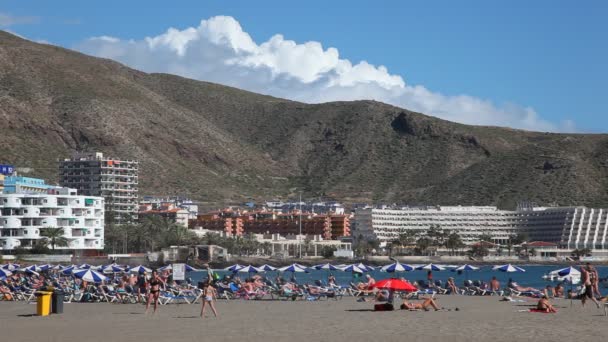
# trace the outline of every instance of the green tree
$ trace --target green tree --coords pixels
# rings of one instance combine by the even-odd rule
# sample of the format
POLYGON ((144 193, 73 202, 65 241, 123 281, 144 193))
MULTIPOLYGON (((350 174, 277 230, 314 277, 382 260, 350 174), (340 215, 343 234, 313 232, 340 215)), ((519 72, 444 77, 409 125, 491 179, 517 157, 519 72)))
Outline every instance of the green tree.
POLYGON ((415 243, 416 241, 416 235, 417 235, 416 231, 412 230, 407 230, 398 235, 398 241, 401 247, 402 246, 409 246, 415 243))
POLYGON ((42 236, 46 239, 54 252, 57 247, 67 247, 69 244, 69 239, 64 236, 64 228, 49 227, 47 228, 42 228, 40 234, 42 236))
POLYGON ((428 249, 428 248, 432 246, 432 242, 431 238, 427 237, 420 237, 416 242, 416 247, 420 254, 423 255, 425 254, 428 249))
POLYGON ((457 232, 452 232, 447 238, 445 245, 446 245, 446 248, 450 249, 452 255, 455 255, 456 250, 464 247, 464 244, 460 236, 457 232))

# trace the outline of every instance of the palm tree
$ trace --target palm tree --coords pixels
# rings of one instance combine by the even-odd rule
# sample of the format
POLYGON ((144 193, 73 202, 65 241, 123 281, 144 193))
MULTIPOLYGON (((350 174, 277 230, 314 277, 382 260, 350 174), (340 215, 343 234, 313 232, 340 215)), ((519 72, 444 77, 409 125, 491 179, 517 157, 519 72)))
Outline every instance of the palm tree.
POLYGON ((41 234, 48 242, 51 246, 51 247, 54 252, 56 247, 67 247, 69 244, 69 240, 64 235, 64 229, 62 228, 50 227, 41 229, 41 234))

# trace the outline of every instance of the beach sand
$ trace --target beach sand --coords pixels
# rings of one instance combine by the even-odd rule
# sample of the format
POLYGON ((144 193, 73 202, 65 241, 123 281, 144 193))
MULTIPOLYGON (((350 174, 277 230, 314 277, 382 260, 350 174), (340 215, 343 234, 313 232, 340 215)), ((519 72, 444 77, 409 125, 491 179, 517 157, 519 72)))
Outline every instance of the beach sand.
POLYGON ((459 307, 460 311, 414 312, 400 310, 389 312, 372 312, 372 302, 360 303, 349 297, 337 300, 311 302, 301 301, 218 301, 217 306, 221 317, 215 319, 210 310, 204 320, 199 317, 200 305, 185 304, 162 306, 156 315, 144 315, 144 307, 136 304, 80 303, 65 303, 64 314, 45 317, 30 316, 37 310, 35 305, 18 302, 0 302, 0 340, 9 342, 32 341, 44 342, 99 341, 172 341, 286 341, 414 341, 533 341, 600 341, 608 337, 608 317, 592 304, 583 309, 577 300, 571 309, 569 300, 554 300, 560 311, 556 314, 520 312, 534 305, 535 301, 509 303, 499 301, 499 297, 439 296, 438 301, 441 306, 452 309, 459 307))

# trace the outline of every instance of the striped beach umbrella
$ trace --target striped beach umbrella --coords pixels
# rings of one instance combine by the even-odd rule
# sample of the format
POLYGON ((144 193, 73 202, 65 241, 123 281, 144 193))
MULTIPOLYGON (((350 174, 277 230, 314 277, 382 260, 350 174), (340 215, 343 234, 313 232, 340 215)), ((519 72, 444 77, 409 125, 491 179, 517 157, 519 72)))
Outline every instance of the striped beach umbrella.
POLYGON ((375 267, 369 265, 365 265, 361 263, 356 263, 358 264, 353 264, 356 266, 361 269, 366 270, 366 272, 369 272, 375 270, 375 267))
POLYGON ((77 270, 76 266, 74 264, 63 269, 61 272, 66 275, 71 275, 74 270, 77 270))
POLYGON ((35 267, 29 267, 31 268, 24 267, 26 268, 21 268, 15 271, 17 272, 21 272, 31 274, 38 276, 40 276, 39 275, 38 271, 34 271, 35 267))
POLYGON ((93 266, 86 263, 82 264, 76 267, 79 269, 91 269, 93 266))
POLYGON ((36 265, 31 265, 26 267, 22 269, 30 272, 35 272, 37 273, 43 271, 43 270, 40 266, 36 265))
POLYGON ((238 264, 235 264, 233 265, 228 267, 223 270, 234 272, 236 272, 240 269, 246 266, 238 264))
POLYGON ((476 267, 472 265, 466 264, 461 266, 460 266, 454 269, 454 271, 472 271, 479 270, 479 267, 476 267))
POLYGON ((53 268, 53 266, 49 264, 42 264, 44 265, 39 265, 39 268, 43 271, 45 271, 53 268))
POLYGON ((81 279, 85 281, 97 283, 107 280, 107 277, 101 273, 98 272, 90 269, 78 269, 73 272, 74 276, 81 279))
POLYGON ((424 270, 437 271, 441 271, 445 270, 445 268, 441 266, 434 264, 430 263, 432 264, 423 265, 416 268, 418 270, 424 270))
POLYGON ((415 268, 410 265, 404 264, 398 263, 400 262, 395 262, 395 263, 383 266, 380 271, 392 273, 397 272, 407 272, 415 270, 413 269, 415 268))
POLYGON ((12 275, 12 272, 8 270, 4 269, 0 269, 0 278, 8 277, 12 275))
POLYGON ((258 273, 259 271, 257 268, 251 265, 250 265, 243 267, 237 270, 239 271, 236 272, 245 273, 258 273))
POLYGON ((313 269, 320 270, 324 270, 333 271, 340 270, 340 268, 329 263, 325 263, 327 264, 321 264, 312 266, 313 269))
POLYGON ((55 270, 61 271, 62 270, 66 268, 67 267, 59 264, 54 266, 53 265, 52 269, 55 270))
POLYGON ((278 269, 278 271, 283 272, 287 272, 300 273, 307 272, 306 268, 301 266, 302 265, 296 264, 295 263, 278 269))
POLYGON ((504 264, 506 265, 498 265, 493 267, 493 270, 498 271, 509 273, 516 272, 526 272, 525 269, 522 268, 514 265, 508 264, 504 264))
POLYGON ((117 273, 124 272, 125 270, 125 269, 115 264, 110 264, 112 265, 107 265, 102 267, 99 271, 106 274, 113 273, 117 273))
POLYGON ((361 274, 363 273, 368 272, 367 268, 361 268, 356 265, 357 264, 351 264, 353 265, 348 265, 340 269, 345 272, 359 273, 361 274))
POLYGON ((270 265, 265 264, 259 267, 257 268, 261 271, 275 271, 277 268, 270 265))
POLYGON ((142 265, 139 265, 137 266, 130 269, 129 268, 129 272, 134 273, 145 273, 143 272, 149 273, 153 271, 151 269, 146 267, 142 265))
POLYGON ((20 266, 19 264, 9 263, 7 264, 3 264, 0 268, 3 269, 11 271, 14 271, 20 268, 20 266))

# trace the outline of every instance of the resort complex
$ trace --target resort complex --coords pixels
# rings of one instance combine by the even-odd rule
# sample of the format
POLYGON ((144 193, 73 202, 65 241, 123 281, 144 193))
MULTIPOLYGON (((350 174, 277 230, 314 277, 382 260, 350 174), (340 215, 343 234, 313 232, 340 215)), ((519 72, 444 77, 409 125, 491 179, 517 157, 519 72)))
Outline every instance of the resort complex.
POLYGON ((401 233, 411 232, 420 236, 426 234, 430 227, 438 227, 458 233, 464 243, 469 245, 478 242, 482 236, 490 236, 492 241, 487 241, 497 244, 506 244, 513 235, 522 233, 527 235, 531 241, 541 241, 550 243, 559 248, 568 250, 575 249, 608 250, 608 210, 582 207, 533 207, 519 208, 513 211, 503 210, 490 206, 436 206, 414 207, 385 207, 374 207, 362 208, 355 210, 354 235, 360 235, 367 239, 377 239, 385 244, 398 238, 401 233))

